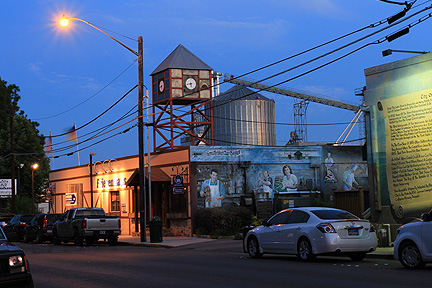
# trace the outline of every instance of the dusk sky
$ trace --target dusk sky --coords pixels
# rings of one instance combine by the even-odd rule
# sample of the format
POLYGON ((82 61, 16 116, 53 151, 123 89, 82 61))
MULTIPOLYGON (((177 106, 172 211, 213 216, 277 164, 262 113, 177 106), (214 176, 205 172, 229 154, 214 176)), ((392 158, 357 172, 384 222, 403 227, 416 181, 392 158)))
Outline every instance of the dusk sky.
MULTIPOLYGON (((268 0, 230 1, 184 0, 180 1, 168 0, 153 1, 143 0, 68 1, 52 0, 31 0, 13 1, 1 0, 0 24, 2 35, 0 49, 0 78, 21 88, 19 106, 30 120, 40 122, 39 131, 46 136, 53 134, 54 164, 50 167, 57 169, 78 165, 75 142, 68 141, 63 134, 76 123, 78 129, 104 112, 138 83, 136 56, 96 29, 79 21, 71 21, 68 27, 60 27, 58 23, 63 14, 85 20, 103 30, 134 50, 138 48, 138 35, 144 38, 144 82, 151 92, 151 73, 180 43, 217 72, 240 75, 291 56, 385 19, 401 11, 405 6, 386 3, 378 0, 304 0, 298 1, 268 0), (71 157, 65 155, 75 151, 71 157)), ((425 17, 432 8, 391 27, 386 22, 374 28, 369 28, 336 42, 247 76, 255 80, 266 78, 330 52, 364 37, 364 39, 335 53, 266 81, 274 84, 294 78, 281 86, 314 93, 359 105, 362 99, 354 94, 354 90, 365 85, 364 69, 414 56, 416 54, 396 53, 383 58, 382 51, 388 49, 415 51, 430 51, 432 41, 430 35, 432 20, 425 17), (296 77, 349 53, 369 43, 381 40, 409 24, 416 24, 421 16, 424 21, 410 28, 409 33, 389 43, 372 44, 329 65, 300 77, 296 77), (380 29, 384 30, 366 38, 380 29)), ((136 117, 136 108, 138 92, 136 88, 109 111, 77 132, 80 164, 89 164, 89 152, 96 153, 92 161, 101 161, 138 154, 137 126, 128 132, 113 136, 136 124, 136 120, 126 123, 136 117), (84 141, 97 133, 103 133, 121 127, 92 140, 84 141)), ((308 142, 334 143, 354 116, 354 112, 310 102, 307 112, 308 142)), ((288 142, 290 133, 294 128, 293 98, 261 91, 259 93, 276 101, 277 145, 282 146, 288 142)), ((415 1, 407 17, 432 5, 432 1, 415 1)), ((358 145, 359 130, 356 126, 348 139, 358 145)), ((220 88, 222 92, 231 88, 233 84, 225 83, 220 88)))

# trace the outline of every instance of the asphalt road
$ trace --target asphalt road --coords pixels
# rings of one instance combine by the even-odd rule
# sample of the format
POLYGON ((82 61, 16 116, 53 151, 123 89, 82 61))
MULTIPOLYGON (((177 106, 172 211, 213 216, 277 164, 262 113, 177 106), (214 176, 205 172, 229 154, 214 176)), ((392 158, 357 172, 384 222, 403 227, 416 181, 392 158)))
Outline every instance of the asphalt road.
POLYGON ((346 257, 319 257, 312 263, 300 263, 295 256, 266 255, 261 259, 252 259, 242 252, 242 242, 237 240, 218 240, 172 248, 155 248, 149 247, 96 245, 91 247, 76 247, 71 244, 58 246, 47 244, 17 244, 25 251, 30 263, 31 270, 36 288, 70 287, 207 287, 340 287, 430 287, 432 282, 432 263, 422 270, 412 271, 406 270, 395 260, 365 258, 362 262, 355 262, 346 257))

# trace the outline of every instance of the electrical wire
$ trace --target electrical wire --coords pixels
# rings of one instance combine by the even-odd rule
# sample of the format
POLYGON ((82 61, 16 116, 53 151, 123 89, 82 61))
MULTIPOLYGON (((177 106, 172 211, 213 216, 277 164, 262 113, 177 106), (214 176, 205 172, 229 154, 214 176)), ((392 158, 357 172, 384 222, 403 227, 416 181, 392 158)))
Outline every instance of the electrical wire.
MULTIPOLYGON (((91 137, 87 139, 80 141, 80 143, 83 143, 94 139, 113 131, 137 119, 138 118, 135 118, 110 130, 105 132, 102 132, 112 126, 116 123, 130 116, 129 112, 130 113, 137 106, 134 106, 134 107, 121 117, 117 120, 107 125, 102 128, 97 130, 99 132, 91 137)), ((71 148, 76 146, 76 144, 67 145, 69 146, 54 149, 51 151, 56 152, 60 152, 71 148)), ((95 131, 85 134, 86 135, 93 134, 94 132, 95 131)), ((62 143, 69 142, 71 141, 64 141, 66 142, 62 142, 62 143)), ((54 146, 54 145, 55 144, 51 145, 54 146)))
MULTIPOLYGON (((279 83, 273 86, 277 86, 279 85, 300 77, 317 70, 321 68, 337 61, 348 56, 355 52, 360 50, 372 44, 378 44, 376 43, 369 43, 365 45, 331 61, 325 64, 310 70, 306 72, 279 83)), ((351 43, 352 44, 342 46, 342 47, 335 50, 333 52, 324 54, 321 58, 347 47, 358 42, 378 33, 383 31, 388 28, 401 23, 401 22, 406 20, 430 8, 430 7, 422 10, 408 17, 393 24, 386 28, 381 29, 378 31, 351 43)), ((257 69, 248 73, 238 76, 239 77, 264 69, 271 66, 271 64, 261 68, 258 70, 257 69)), ((313 61, 318 60, 316 59, 302 64, 305 65, 313 61)), ((273 77, 268 77, 258 82, 260 82, 271 78, 273 77)), ((272 76, 275 77, 281 73, 279 73, 272 76)), ((292 68, 287 70, 290 71, 296 68, 292 68)), ((289 57, 284 59, 290 59, 294 57, 289 57)), ((275 64, 283 61, 274 62, 275 64)), ((252 92, 254 93, 248 94, 250 95, 257 92, 252 92)), ((367 28, 371 28, 368 25, 367 28)), ((282 73, 284 73, 288 71, 282 72, 282 73)), ((238 98, 234 100, 239 100, 238 98)), ((310 49, 306 51, 310 51, 310 49)), ((244 97, 248 96, 249 95, 244 96, 244 97)), ((62 134, 64 135, 68 133, 62 134)), ((176 108, 179 109, 181 108, 176 108)))
MULTIPOLYGON (((96 117, 91 120, 83 125, 75 129, 74 131, 77 131, 87 126, 102 116, 114 107, 129 94, 135 89, 139 86, 137 85, 136 85, 127 92, 119 99, 107 109, 96 117)), ((63 136, 68 134, 70 133, 69 131, 61 134, 50 136, 53 138, 63 136)))
POLYGON ((94 94, 82 102, 78 104, 71 108, 64 111, 50 116, 39 118, 33 119, 36 120, 43 120, 53 118, 64 114, 80 106, 96 96, 104 90, 110 85, 114 82, 121 76, 137 62, 137 59, 135 59, 133 63, 132 63, 124 70, 117 76, 102 88, 94 94))
MULTIPOLYGON (((393 23, 390 25, 379 30, 369 34, 363 37, 352 42, 342 46, 329 52, 314 58, 314 59, 304 62, 291 68, 275 74, 260 80, 251 84, 257 84, 261 82, 283 74, 298 68, 341 50, 348 47, 353 45, 374 35, 399 24, 415 16, 432 8, 432 6, 429 6, 413 14, 393 23)), ((300 74, 287 80, 280 82, 267 88, 272 88, 296 79, 315 71, 335 62, 344 58, 374 43, 371 42, 356 49, 344 55, 326 63, 308 71, 300 74)), ((227 100, 226 102, 214 105, 212 108, 227 104, 227 103, 239 100, 246 97, 265 90, 266 89, 258 89, 258 91, 250 93, 234 99, 227 100)), ((425 21, 420 19, 424 17, 430 18, 427 14, 418 20, 419 23, 425 21)), ((388 39, 389 36, 396 33, 391 33, 393 34, 388 34, 384 40, 388 39)), ((415 25, 410 24, 404 27, 414 27, 415 25)), ((184 105, 183 107, 179 107, 178 109, 182 109, 188 105, 184 105)), ((405 28, 401 28, 399 31, 403 30, 405 28)), ((382 43, 383 41, 379 42, 382 43)), ((223 94, 219 95, 222 96, 223 94)))

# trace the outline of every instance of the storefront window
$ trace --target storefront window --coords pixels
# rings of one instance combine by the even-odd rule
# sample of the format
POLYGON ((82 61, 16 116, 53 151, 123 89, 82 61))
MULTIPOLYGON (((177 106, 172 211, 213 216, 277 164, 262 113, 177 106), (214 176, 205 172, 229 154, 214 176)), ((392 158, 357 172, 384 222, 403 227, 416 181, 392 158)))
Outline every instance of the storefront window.
POLYGON ((119 191, 112 191, 111 194, 111 212, 120 212, 120 206, 119 191))

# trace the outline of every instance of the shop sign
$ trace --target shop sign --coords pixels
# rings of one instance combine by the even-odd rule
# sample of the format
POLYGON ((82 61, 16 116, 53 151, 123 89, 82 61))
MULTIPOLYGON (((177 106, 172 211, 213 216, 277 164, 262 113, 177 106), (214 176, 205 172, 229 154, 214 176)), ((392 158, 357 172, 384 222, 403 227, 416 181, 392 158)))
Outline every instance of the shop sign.
MULTIPOLYGON (((0 198, 4 198, 11 197, 12 195, 12 183, 11 179, 0 179, 0 198)), ((16 194, 17 183, 15 179, 15 196, 16 194)))
POLYGON ((181 175, 178 174, 173 177, 173 190, 174 194, 179 194, 184 193, 184 188, 183 179, 182 175, 181 175))
POLYGON ((66 205, 77 205, 77 193, 66 193, 66 205))
POLYGON ((111 188, 115 188, 119 187, 124 186, 126 185, 127 179, 125 178, 115 178, 111 179, 103 178, 97 178, 97 186, 96 184, 97 189, 111 188))

